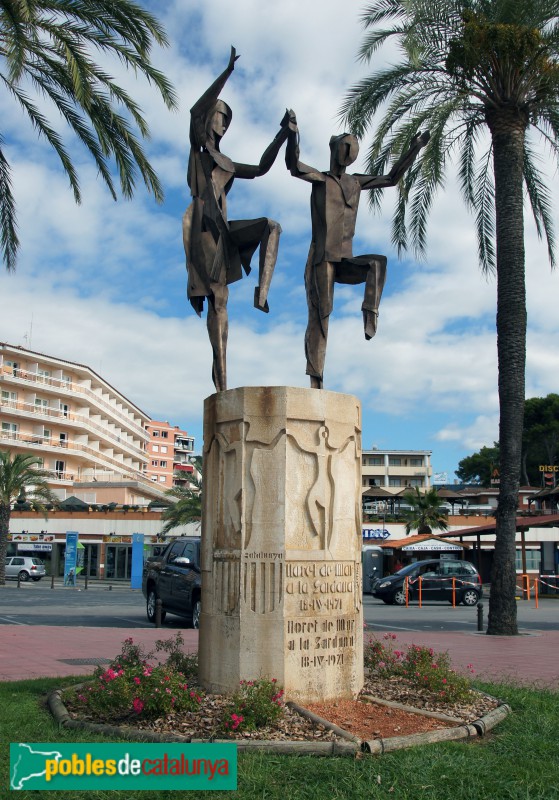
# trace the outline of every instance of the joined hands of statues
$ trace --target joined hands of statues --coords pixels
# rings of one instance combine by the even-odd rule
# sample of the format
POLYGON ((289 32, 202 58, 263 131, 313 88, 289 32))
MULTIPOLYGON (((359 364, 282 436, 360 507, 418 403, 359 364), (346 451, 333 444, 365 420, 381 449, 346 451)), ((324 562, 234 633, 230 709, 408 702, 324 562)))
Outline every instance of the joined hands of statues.
POLYGON ((287 127, 290 131, 294 132, 298 131, 297 125, 297 121, 295 113, 292 109, 287 109, 280 123, 280 126, 282 129, 287 127))

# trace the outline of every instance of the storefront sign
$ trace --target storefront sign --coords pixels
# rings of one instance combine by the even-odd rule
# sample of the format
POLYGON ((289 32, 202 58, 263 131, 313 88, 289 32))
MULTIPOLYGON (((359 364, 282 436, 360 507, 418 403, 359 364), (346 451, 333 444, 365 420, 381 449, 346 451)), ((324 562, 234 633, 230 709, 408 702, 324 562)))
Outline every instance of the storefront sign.
POLYGON ((431 551, 435 552, 448 551, 462 551, 463 547, 460 545, 442 542, 437 540, 427 540, 420 543, 416 543, 408 545, 402 547, 401 550, 407 552, 416 552, 431 551))
POLYGON ((9 541, 18 542, 51 542, 55 540, 55 536, 52 534, 11 534, 8 538, 9 541))
POLYGON ((371 540, 385 540, 391 536, 390 532, 385 529, 376 528, 378 529, 362 528, 362 538, 371 540))
POLYGON ((29 551, 38 552, 52 552, 52 544, 51 544, 25 542, 21 543, 20 541, 17 545, 17 550, 23 552, 31 552, 29 551))

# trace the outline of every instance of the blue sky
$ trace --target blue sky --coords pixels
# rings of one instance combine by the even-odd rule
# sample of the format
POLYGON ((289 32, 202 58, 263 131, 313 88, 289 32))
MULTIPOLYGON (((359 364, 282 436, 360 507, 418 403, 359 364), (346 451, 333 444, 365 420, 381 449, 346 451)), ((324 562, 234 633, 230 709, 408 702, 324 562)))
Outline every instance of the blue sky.
MULTIPOLYGON (((175 85, 179 99, 179 110, 171 114, 149 86, 127 74, 121 78, 142 106, 153 135, 146 148, 166 190, 166 202, 160 207, 140 187, 134 200, 113 202, 79 144, 68 140, 80 173, 84 202, 76 207, 57 160, 5 94, 0 96, 0 109, 6 154, 12 165, 22 247, 16 274, 0 273, 0 340, 89 365, 155 419, 166 419, 195 435, 197 452, 201 450, 203 399, 213 393, 210 350, 204 319, 199 319, 188 304, 180 219, 189 202, 187 177, 189 108, 226 65, 232 43, 241 57, 221 97, 233 107, 233 120, 221 149, 235 161, 256 163, 276 133, 286 107, 295 109, 300 127, 302 161, 327 170, 329 136, 343 131, 337 115, 344 93, 370 69, 354 59, 363 33, 358 19, 363 4, 336 0, 281 0, 168 1, 148 4, 166 26, 171 46, 154 54, 154 60, 175 85)), ((445 191, 435 202, 428 227, 428 248, 426 261, 399 260, 389 240, 394 191, 386 190, 382 214, 372 216, 363 196, 353 254, 376 252, 388 256, 388 272, 375 339, 365 342, 360 312, 363 287, 337 286, 326 361, 325 388, 357 395, 363 404, 363 448, 431 449, 434 472, 447 472, 451 482, 460 459, 496 439, 498 414, 495 323, 496 283, 479 271, 472 218, 465 212, 451 172, 445 191)), ((306 312, 303 276, 310 235, 309 186, 286 173, 282 151, 270 173, 254 181, 236 181, 228 199, 230 220, 269 216, 283 225, 279 256, 269 298, 269 316, 252 308, 256 271, 230 287, 229 314, 228 385, 308 385, 303 348, 306 312)), ((527 213, 526 246, 528 313, 527 397, 557 392, 559 369, 557 306, 558 272, 553 273, 527 213)), ((352 169, 363 171, 361 158, 352 169)))

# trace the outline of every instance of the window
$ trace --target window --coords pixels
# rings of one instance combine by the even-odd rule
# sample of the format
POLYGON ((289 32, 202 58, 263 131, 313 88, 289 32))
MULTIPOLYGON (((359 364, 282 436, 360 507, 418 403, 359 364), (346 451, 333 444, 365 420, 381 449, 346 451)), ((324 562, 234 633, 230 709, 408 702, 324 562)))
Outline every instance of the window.
POLYGON ((63 416, 67 418, 69 415, 69 405, 65 404, 62 404, 61 408, 63 416))
POLYGON ((401 466, 401 458, 391 457, 389 459, 389 466, 401 466))
POLYGON ((402 485, 401 480, 400 478, 390 478, 389 481, 389 486, 394 487, 399 487, 402 485))
MULTIPOLYGON (((541 563, 541 551, 533 549, 526 549, 526 569, 539 571, 541 563)), ((522 553, 521 549, 516 549, 516 568, 518 571, 522 571, 522 553)))
POLYGON ((414 487, 419 487, 423 486, 423 480, 421 479, 410 479, 408 485, 414 487))
POLYGON ((168 432, 166 431, 161 431, 161 438, 168 438, 168 432))
POLYGON ((157 445, 153 445, 152 448, 153 452, 159 452, 159 446, 157 445))
POLYGON ((55 463, 55 472, 59 475, 63 474, 65 471, 65 462, 60 460, 56 460, 55 463))
POLYGON ((42 408, 48 408, 49 404, 49 402, 47 399, 35 398, 35 407, 39 409, 42 408))
POLYGON ((49 382, 49 380, 51 376, 51 372, 47 370, 42 369, 38 369, 37 374, 39 379, 43 382, 49 382))
POLYGON ((423 466, 423 459, 421 458, 410 458, 410 466, 415 467, 419 467, 423 466))
POLYGON ((1 428, 2 432, 9 435, 13 435, 17 434, 19 427, 17 423, 2 422, 2 426, 1 428))
POLYGON ((161 452, 166 454, 168 449, 167 446, 162 445, 161 448, 161 452))
POLYGON ((365 461, 367 466, 382 466, 383 464, 383 459, 379 457, 366 457, 365 461))
POLYGON ((8 370, 9 372, 10 370, 15 377, 19 368, 19 364, 17 362, 9 360, 4 361, 5 366, 9 369, 8 370))
POLYGON ((51 431, 48 429, 43 429, 43 439, 46 444, 50 443, 51 435, 51 431))
POLYGON ((160 467, 165 468, 167 467, 167 461, 160 461, 160 467))
POLYGON ((184 543, 178 541, 173 543, 168 559, 168 563, 174 562, 176 558, 181 556, 184 549, 184 543))
POLYGON ((17 401, 17 392, 2 390, 1 397, 3 403, 13 402, 17 401))
POLYGON ((166 480, 166 476, 164 475, 160 475, 159 478, 159 482, 165 482, 166 480))
POLYGON ((152 460, 151 462, 151 466, 153 467, 157 467, 159 464, 160 463, 156 460, 152 460))
POLYGON ((159 431, 154 430, 153 432, 152 430, 152 436, 155 438, 160 436, 159 431))

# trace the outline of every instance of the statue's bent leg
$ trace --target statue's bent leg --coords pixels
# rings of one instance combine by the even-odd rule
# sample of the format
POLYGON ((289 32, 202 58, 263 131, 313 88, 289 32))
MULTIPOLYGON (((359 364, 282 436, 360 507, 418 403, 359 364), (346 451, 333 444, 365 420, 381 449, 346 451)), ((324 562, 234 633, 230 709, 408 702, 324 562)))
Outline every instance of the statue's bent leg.
POLYGON ((377 327, 378 313, 381 297, 385 282, 387 261, 386 256, 374 256, 374 258, 370 261, 365 284, 364 300, 362 306, 365 337, 367 341, 374 337, 377 327))
POLYGON ((305 274, 308 310, 308 322, 305 337, 305 351, 307 362, 306 373, 311 377, 311 388, 323 388, 323 377, 330 315, 333 307, 333 292, 335 272, 334 264, 330 262, 323 262, 319 264, 312 264, 310 253, 305 274))
POLYGON ((217 392, 225 391, 227 387, 226 368, 226 355, 228 332, 228 321, 227 310, 228 290, 227 286, 219 283, 211 283, 212 294, 208 298, 207 329, 213 353, 212 377, 217 392))
POLYGON ((277 258, 279 244, 279 240, 282 230, 280 224, 273 220, 267 219, 267 226, 260 244, 259 265, 259 281, 258 285, 255 289, 254 302, 254 307, 268 314, 269 310, 267 298, 277 258))
POLYGON ((277 258, 281 226, 273 220, 266 218, 259 218, 254 220, 234 220, 229 223, 230 235, 232 240, 238 247, 241 260, 246 273, 250 272, 250 261, 257 247, 260 246, 259 265, 259 283, 255 290, 254 306, 267 313, 269 309, 267 297, 277 258))

